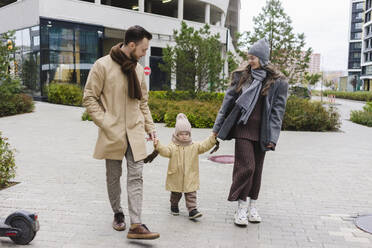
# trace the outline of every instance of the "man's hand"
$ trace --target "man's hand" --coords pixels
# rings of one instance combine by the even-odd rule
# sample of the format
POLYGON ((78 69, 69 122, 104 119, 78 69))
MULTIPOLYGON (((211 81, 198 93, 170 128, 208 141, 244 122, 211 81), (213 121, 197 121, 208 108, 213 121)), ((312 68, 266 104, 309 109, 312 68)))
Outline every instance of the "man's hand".
POLYGON ((150 141, 149 140, 155 141, 153 140, 157 138, 156 131, 154 131, 148 134, 149 136, 150 137, 146 140, 150 141))

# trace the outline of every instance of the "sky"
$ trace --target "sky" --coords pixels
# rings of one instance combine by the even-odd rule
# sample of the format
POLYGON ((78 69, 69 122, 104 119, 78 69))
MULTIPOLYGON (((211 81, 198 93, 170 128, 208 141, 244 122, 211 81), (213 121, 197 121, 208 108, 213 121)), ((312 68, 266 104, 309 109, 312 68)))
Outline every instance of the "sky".
MULTIPOLYGON (((333 70, 347 71, 348 49, 348 39, 350 12, 350 0, 282 0, 282 5, 286 14, 290 16, 295 33, 304 33, 305 37, 306 47, 311 47, 314 53, 321 53, 321 70, 329 71, 333 70)), ((266 4, 266 0, 241 0, 240 21, 240 32, 253 30, 253 17, 258 15, 266 4)))

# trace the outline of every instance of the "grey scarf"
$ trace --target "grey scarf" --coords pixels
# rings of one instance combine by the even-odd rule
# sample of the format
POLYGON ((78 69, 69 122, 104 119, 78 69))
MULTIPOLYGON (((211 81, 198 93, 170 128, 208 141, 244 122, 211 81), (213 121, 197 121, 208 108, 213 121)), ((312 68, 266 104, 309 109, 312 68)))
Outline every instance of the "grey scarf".
POLYGON ((242 124, 240 123, 246 124, 256 104, 259 97, 260 92, 261 94, 262 84, 263 80, 266 78, 267 74, 266 70, 260 69, 252 69, 251 72, 252 76, 254 80, 253 81, 248 87, 244 87, 244 84, 242 89, 243 91, 242 93, 236 101, 236 104, 240 107, 241 111, 241 116, 237 124, 242 124))

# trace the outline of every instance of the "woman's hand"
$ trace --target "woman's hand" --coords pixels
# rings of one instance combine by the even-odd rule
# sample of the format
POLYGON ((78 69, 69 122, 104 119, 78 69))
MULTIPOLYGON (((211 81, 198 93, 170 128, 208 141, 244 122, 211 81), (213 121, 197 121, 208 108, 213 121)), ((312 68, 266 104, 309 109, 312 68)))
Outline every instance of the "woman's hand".
POLYGON ((276 145, 274 143, 270 142, 269 143, 266 147, 267 148, 273 150, 274 149, 276 145))
POLYGON ((155 147, 157 146, 159 142, 157 138, 156 137, 153 141, 154 148, 155 147))
POLYGON ((217 133, 216 132, 212 132, 212 134, 216 137, 217 137, 217 133))

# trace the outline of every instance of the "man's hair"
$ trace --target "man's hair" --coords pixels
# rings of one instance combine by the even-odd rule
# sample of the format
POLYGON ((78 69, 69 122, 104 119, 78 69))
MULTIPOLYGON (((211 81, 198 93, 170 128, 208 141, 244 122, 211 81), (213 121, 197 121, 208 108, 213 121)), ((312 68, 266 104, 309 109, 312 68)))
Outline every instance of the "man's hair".
POLYGON ((136 26, 129 27, 125 34, 124 44, 127 45, 131 42, 137 43, 141 41, 145 38, 146 38, 151 41, 152 37, 151 33, 150 33, 142 27, 138 25, 134 25, 136 26))

